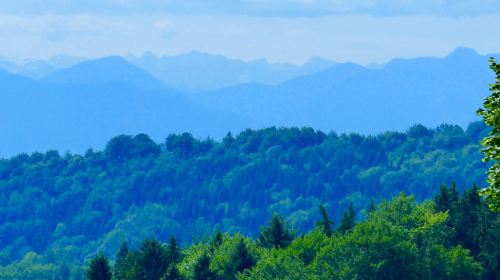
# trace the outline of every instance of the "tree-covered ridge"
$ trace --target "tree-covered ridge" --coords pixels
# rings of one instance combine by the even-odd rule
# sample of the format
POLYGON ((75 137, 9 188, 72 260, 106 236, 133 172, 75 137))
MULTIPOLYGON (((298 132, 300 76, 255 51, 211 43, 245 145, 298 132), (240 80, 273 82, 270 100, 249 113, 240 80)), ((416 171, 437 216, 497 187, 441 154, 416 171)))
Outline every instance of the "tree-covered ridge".
POLYGON ((180 250, 173 236, 167 244, 162 244, 154 239, 145 240, 137 250, 130 250, 124 241, 116 256, 113 267, 101 253, 90 261, 85 274, 88 280, 107 280, 116 279, 129 280, 144 279, 153 280, 204 279, 237 280, 295 279, 499 279, 500 226, 497 213, 492 212, 479 197, 475 187, 462 195, 454 187, 443 187, 434 199, 418 204, 412 196, 400 195, 389 201, 385 201, 365 214, 367 219, 357 224, 344 220, 333 233, 320 223, 307 234, 295 237, 278 216, 274 216, 267 227, 263 228, 258 241, 239 234, 217 234, 208 240, 180 250), (261 241, 273 240, 272 244, 261 241))
POLYGON ((0 161, 0 265, 30 263, 51 263, 69 270, 76 269, 69 264, 78 263, 100 251, 108 255, 118 250, 121 240, 127 240, 131 246, 137 246, 147 237, 156 236, 165 241, 173 234, 183 243, 197 240, 217 229, 257 237, 263 221, 270 219, 275 212, 282 214, 298 234, 312 228, 320 217, 318 207, 322 202, 332 221, 339 222, 344 209, 353 203, 353 208, 359 210, 369 204, 372 197, 376 200, 393 196, 402 191, 414 194, 418 201, 431 197, 442 183, 456 182, 459 188, 484 182, 486 166, 482 163, 479 142, 487 133, 486 127, 480 122, 471 124, 464 132, 459 126, 443 125, 433 130, 417 124, 405 133, 389 132, 374 136, 364 136, 356 134, 328 134, 308 128, 271 128, 259 130, 247 130, 236 136, 229 134, 221 141, 195 139, 189 134, 171 135, 162 144, 155 143, 146 135, 120 136, 110 140, 104 151, 89 150, 85 155, 61 154, 55 151, 21 155, 0 161))

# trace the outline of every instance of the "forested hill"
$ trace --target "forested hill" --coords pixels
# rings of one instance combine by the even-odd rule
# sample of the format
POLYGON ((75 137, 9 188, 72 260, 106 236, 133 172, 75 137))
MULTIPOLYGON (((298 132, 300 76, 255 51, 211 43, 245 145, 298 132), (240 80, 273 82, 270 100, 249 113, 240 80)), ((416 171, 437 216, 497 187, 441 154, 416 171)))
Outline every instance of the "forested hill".
POLYGON ((441 185, 455 182, 460 190, 470 187, 475 183, 484 184, 486 167, 482 162, 479 141, 488 131, 482 122, 470 123, 465 131, 458 126, 444 125, 431 129, 418 125, 409 128, 406 133, 388 132, 375 136, 326 134, 309 128, 271 128, 260 130, 247 130, 236 136, 229 134, 220 142, 194 139, 190 134, 171 135, 162 143, 155 143, 147 135, 119 136, 110 140, 104 151, 89 150, 83 155, 61 154, 56 151, 20 155, 0 161, 0 265, 6 265, 31 251, 53 257, 63 255, 65 259, 81 262, 86 256, 97 251, 114 252, 122 239, 136 245, 145 237, 156 236, 162 240, 173 234, 182 242, 195 240, 218 229, 230 232, 239 232, 255 236, 262 224, 275 212, 285 215, 297 231, 310 229, 318 216, 317 207, 323 202, 335 221, 351 201, 357 211, 367 207, 371 198, 379 199, 391 197, 401 192, 414 194, 418 201, 431 197, 441 185))

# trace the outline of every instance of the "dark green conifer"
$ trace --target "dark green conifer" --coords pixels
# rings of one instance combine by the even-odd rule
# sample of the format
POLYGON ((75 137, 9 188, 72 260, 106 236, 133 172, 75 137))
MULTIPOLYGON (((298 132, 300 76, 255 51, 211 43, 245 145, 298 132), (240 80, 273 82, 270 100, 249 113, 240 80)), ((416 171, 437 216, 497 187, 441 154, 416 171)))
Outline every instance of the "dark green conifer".
POLYGON ((219 247, 223 242, 224 237, 222 233, 223 232, 217 231, 212 239, 210 243, 210 250, 212 250, 212 251, 219 247))
POLYGON ((116 259, 114 267, 114 273, 115 279, 125 279, 125 276, 127 268, 127 258, 129 251, 128 247, 128 243, 125 241, 123 241, 120 246, 119 250, 116 256, 116 259))
POLYGON ((184 280, 184 277, 181 275, 176 266, 174 263, 171 263, 167 269, 166 273, 165 273, 161 279, 162 280, 184 280))
POLYGON ((367 211, 369 213, 371 213, 376 210, 376 206, 373 200, 374 199, 370 199, 370 203, 368 208, 367 211))
POLYGON ((158 280, 162 277, 170 263, 168 253, 166 249, 158 240, 154 239, 148 239, 143 242, 139 253, 138 260, 139 272, 141 280, 158 280))
POLYGON ((170 261, 173 263, 177 263, 179 260, 181 256, 181 250, 179 244, 178 244, 176 239, 175 236, 172 235, 170 238, 168 246, 168 252, 170 257, 170 261))
POLYGON ((321 222, 320 220, 317 224, 321 229, 326 236, 331 237, 333 230, 332 230, 334 223, 329 217, 323 205, 320 205, 319 208, 320 213, 321 217, 321 222))
POLYGON ((102 254, 101 253, 91 260, 89 265, 85 273, 85 279, 88 280, 109 280, 112 278, 112 274, 111 269, 109 265, 108 259, 102 254))
POLYGON ((285 248, 292 242, 294 238, 294 234, 288 229, 286 227, 281 216, 274 214, 270 222, 269 226, 263 228, 259 236, 259 242, 261 246, 268 248, 274 247, 275 248, 285 248))
POLYGON ((356 213, 355 213, 353 204, 351 201, 348 208, 344 213, 342 217, 340 225, 338 229, 339 232, 344 233, 345 233, 354 228, 355 224, 356 213))
POLYGON ((254 257, 250 253, 244 240, 245 239, 240 239, 236 246, 231 254, 231 261, 227 265, 225 269, 226 274, 228 279, 235 279, 237 273, 252 268, 256 262, 254 257))
POLYGON ((193 280, 213 280, 217 279, 216 274, 210 270, 209 265, 210 267, 210 259, 209 254, 205 253, 200 256, 200 257, 194 267, 193 276, 193 280))

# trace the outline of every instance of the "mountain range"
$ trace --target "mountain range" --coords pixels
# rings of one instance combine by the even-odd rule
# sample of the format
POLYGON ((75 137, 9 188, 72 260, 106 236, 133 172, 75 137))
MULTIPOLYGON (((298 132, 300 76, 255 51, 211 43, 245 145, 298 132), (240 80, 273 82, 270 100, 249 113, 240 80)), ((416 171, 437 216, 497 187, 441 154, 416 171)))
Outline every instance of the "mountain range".
POLYGON ((228 111, 249 118, 254 119, 267 126, 312 126, 319 129, 346 132, 377 133, 387 130, 402 130, 418 122, 428 126, 436 126, 442 123, 452 123, 466 126, 470 121, 475 120, 475 112, 482 104, 483 99, 488 95, 488 84, 494 81, 494 74, 489 68, 488 57, 477 54, 473 49, 458 48, 444 58, 427 57, 411 59, 394 59, 381 68, 371 69, 352 63, 336 64, 322 71, 292 79, 279 85, 273 86, 251 83, 204 93, 190 95, 195 102, 208 108, 228 111))
POLYGON ((42 71, 30 76, 16 70, 16 63, 0 58, 0 66, 9 71, 0 71, 0 157, 7 157, 23 152, 42 151, 53 149, 83 152, 87 147, 102 148, 108 139, 119 134, 147 133, 157 141, 162 141, 170 133, 188 131, 199 137, 221 138, 229 131, 238 132, 246 128, 260 128, 268 126, 309 126, 327 131, 345 132, 376 133, 387 130, 403 130, 417 122, 432 127, 445 122, 464 126, 477 119, 474 111, 480 107, 494 76, 488 65, 488 56, 478 54, 472 49, 458 48, 446 57, 440 58, 425 57, 410 59, 395 59, 382 66, 366 67, 351 63, 342 63, 316 58, 301 66, 285 64, 270 64, 265 61, 244 62, 195 52, 175 57, 158 57, 149 53, 137 58, 108 57, 81 61, 75 58, 61 57, 45 63, 51 67, 50 71, 42 75, 42 71))
POLYGON ((188 53, 176 56, 167 56, 159 57, 152 53, 148 52, 138 58, 130 57, 131 62, 154 75, 155 77, 172 86, 190 92, 197 92, 217 89, 251 82, 255 83, 275 85, 296 77, 316 72, 328 68, 337 62, 318 57, 313 57, 301 66, 285 63, 270 63, 263 59, 247 62, 234 59, 229 59, 220 55, 214 55, 193 51, 188 53))

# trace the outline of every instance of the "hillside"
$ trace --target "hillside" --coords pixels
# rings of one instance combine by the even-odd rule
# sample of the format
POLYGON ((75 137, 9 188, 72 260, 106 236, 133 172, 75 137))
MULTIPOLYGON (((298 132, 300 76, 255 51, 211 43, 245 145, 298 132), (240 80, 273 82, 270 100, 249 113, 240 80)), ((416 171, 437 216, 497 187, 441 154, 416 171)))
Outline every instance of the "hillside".
POLYGON ((194 139, 190 134, 171 135, 163 142, 157 144, 144 134, 134 136, 120 136, 110 140, 104 151, 89 150, 82 155, 55 152, 24 154, 0 161, 0 254, 0 264, 5 265, 32 251, 49 257, 63 249, 66 261, 79 262, 98 251, 115 252, 123 239, 135 247, 144 238, 155 236, 163 240, 174 233, 182 243, 197 240, 216 229, 256 236, 261 225, 275 212, 285 215, 289 223, 299 232, 310 229, 318 218, 317 208, 322 202, 336 222, 351 201, 357 211, 367 207, 371 198, 378 200, 391 197, 402 191, 414 194, 418 201, 434 196, 441 184, 456 183, 459 191, 484 182, 486 166, 481 161, 482 156, 478 142, 488 132, 482 123, 472 123, 465 132, 458 126, 444 125, 432 130, 420 125, 411 127, 406 133, 389 132, 375 136, 326 134, 309 128, 271 128, 257 131, 247 130, 236 136, 228 135, 221 142, 194 139))

